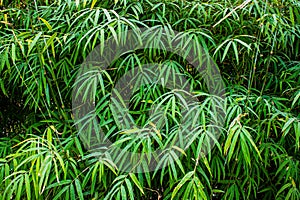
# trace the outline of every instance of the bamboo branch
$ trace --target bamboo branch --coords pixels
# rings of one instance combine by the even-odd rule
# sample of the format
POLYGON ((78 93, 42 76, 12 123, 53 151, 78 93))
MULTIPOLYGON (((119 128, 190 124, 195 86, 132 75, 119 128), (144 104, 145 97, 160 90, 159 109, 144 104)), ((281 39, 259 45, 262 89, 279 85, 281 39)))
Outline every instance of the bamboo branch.
POLYGON ((251 0, 247 0, 240 5, 235 8, 224 17, 214 25, 213 24, 213 28, 214 28, 219 24, 226 19, 235 11, 240 8, 242 8, 246 6, 247 4, 251 2, 251 0))

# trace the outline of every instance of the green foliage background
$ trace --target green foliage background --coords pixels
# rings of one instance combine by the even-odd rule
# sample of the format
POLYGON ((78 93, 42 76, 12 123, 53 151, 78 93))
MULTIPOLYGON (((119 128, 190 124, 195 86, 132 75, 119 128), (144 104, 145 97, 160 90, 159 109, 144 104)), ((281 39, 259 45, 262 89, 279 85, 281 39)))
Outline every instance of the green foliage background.
MULTIPOLYGON (((0 0, 0 158, 0 195, 2 199, 184 199, 300 199, 300 168, 299 164, 300 128, 300 38, 300 1, 292 0, 253 0, 243 7, 235 9, 245 1, 239 0, 211 1, 147 0, 120 0, 110 1, 88 0, 20 0, 12 1, 0 0), (162 158, 160 164, 167 167, 146 173, 125 173, 116 168, 111 159, 97 159, 87 152, 78 138, 78 132, 75 128, 71 112, 72 89, 80 65, 92 49, 109 37, 123 37, 118 33, 141 27, 158 27, 168 26, 193 38, 213 57, 221 71, 226 87, 225 111, 226 115, 226 122, 217 144, 208 155, 203 156, 199 150, 202 144, 200 136, 195 138, 187 149, 172 148, 167 156, 162 158), (179 151, 183 155, 176 157, 175 151, 179 151), (231 12, 230 16, 224 17, 231 12)), ((212 103, 211 97, 201 79, 193 74, 182 59, 162 52, 162 57, 147 51, 148 58, 138 52, 124 56, 114 63, 114 71, 102 78, 106 86, 99 89, 97 109, 102 125, 108 135, 114 135, 115 142, 133 139, 128 135, 120 134, 107 103, 112 85, 108 78, 116 79, 133 67, 154 60, 161 63, 169 63, 170 69, 185 76, 191 81, 203 104, 209 107, 212 103)), ((166 91, 161 88, 145 88, 131 98, 136 122, 143 124, 148 120, 145 112, 153 100, 161 98, 166 91)), ((176 125, 178 105, 167 103, 161 107, 166 111, 169 124, 162 131, 163 135, 162 146, 172 140, 172 126, 176 125)), ((153 138, 143 138, 147 142, 121 144, 133 151, 137 151, 136 145, 146 152, 152 149, 153 138)), ((198 112, 205 131, 205 121, 208 117, 208 110, 203 109, 198 112)), ((176 101, 171 97, 166 102, 176 101)))

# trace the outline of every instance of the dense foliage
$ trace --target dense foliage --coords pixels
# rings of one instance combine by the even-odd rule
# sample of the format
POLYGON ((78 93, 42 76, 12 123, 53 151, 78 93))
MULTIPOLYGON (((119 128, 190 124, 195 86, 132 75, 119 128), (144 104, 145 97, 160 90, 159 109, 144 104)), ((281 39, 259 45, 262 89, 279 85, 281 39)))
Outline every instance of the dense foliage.
POLYGON ((111 1, 89 0, 20 0, 12 1, 0 0, 0 164, 0 195, 2 199, 189 199, 300 199, 300 165, 299 161, 300 133, 300 0, 251 0, 200 1, 168 0, 119 0, 111 1), (149 123, 147 110, 155 102, 166 114, 166 124, 160 131, 160 137, 133 137, 135 130, 122 130, 118 126, 109 103, 111 89, 115 81, 132 68, 154 61, 168 67, 164 70, 180 74, 190 82, 202 105, 196 112, 202 125, 185 150, 173 145, 159 162, 156 170, 143 173, 123 172, 108 158, 98 159, 85 149, 74 124, 72 112, 72 90, 80 65, 91 51, 110 37, 121 40, 125 31, 164 26, 196 39, 198 43, 216 61, 226 86, 226 96, 224 100, 225 124, 214 148, 206 156, 201 153, 201 145, 205 144, 201 133, 206 131, 207 120, 210 116, 209 109, 215 101, 200 77, 191 70, 184 59, 165 52, 147 50, 128 53, 116 60, 108 72, 94 78, 104 84, 90 85, 91 89, 98 89, 96 107, 99 120, 108 137, 123 147, 135 151, 149 152, 158 146, 169 145, 176 136, 174 128, 179 117, 178 99, 168 90, 156 85, 135 85, 140 89, 130 98, 131 112, 134 121, 141 125, 149 123))

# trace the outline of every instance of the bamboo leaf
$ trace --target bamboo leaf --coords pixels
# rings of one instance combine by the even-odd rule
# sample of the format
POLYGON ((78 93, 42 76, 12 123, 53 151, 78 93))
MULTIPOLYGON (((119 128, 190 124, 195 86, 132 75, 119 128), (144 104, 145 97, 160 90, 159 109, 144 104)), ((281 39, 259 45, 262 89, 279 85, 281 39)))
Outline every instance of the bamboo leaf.
POLYGON ((181 188, 186 182, 190 180, 190 178, 194 175, 194 171, 191 171, 185 174, 185 175, 177 185, 174 190, 173 190, 171 199, 174 199, 176 195, 181 188))
POLYGON ((129 174, 129 175, 131 179, 139 189, 141 193, 145 194, 144 193, 143 189, 140 183, 135 175, 136 174, 130 173, 129 174))

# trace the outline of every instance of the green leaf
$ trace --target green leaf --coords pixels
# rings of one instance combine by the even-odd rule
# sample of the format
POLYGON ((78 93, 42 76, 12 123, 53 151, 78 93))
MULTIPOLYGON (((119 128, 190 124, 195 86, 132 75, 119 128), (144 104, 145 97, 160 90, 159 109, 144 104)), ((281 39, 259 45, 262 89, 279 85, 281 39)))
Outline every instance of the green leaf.
POLYGON ((221 61, 224 61, 225 58, 229 49, 229 48, 233 42, 231 41, 229 41, 223 53, 223 56, 221 61))
POLYGON ((181 188, 187 181, 191 180, 190 178, 194 175, 194 171, 191 171, 186 174, 185 175, 177 185, 174 190, 173 190, 171 199, 174 199, 176 195, 181 188))
POLYGON ((55 195, 57 196, 54 196, 53 200, 56 200, 60 198, 61 199, 63 193, 67 191, 65 190, 67 190, 71 187, 70 186, 66 186, 55 195))
POLYGON ((84 200, 83 194, 82 191, 81 185, 78 179, 75 179, 75 184, 78 196, 80 200, 84 200))
MULTIPOLYGON (((294 99, 291 106, 293 108, 296 104, 298 101, 299 100, 300 100, 300 91, 298 91, 295 97, 294 98, 294 99)), ((300 102, 300 101, 299 101, 299 102, 300 102)))
POLYGON ((139 189, 141 193, 142 191, 143 195, 144 193, 143 189, 140 183, 135 175, 136 174, 130 173, 129 172, 129 177, 130 175, 131 179, 139 189))
POLYGON ((74 186, 72 183, 70 186, 70 199, 72 200, 76 200, 75 191, 74 186))
POLYGON ((29 56, 31 51, 32 51, 32 50, 36 45, 37 42, 40 38, 42 34, 42 32, 39 32, 35 37, 32 42, 31 41, 27 52, 27 56, 29 56))
POLYGON ((54 33, 47 41, 42 51, 43 54, 47 49, 53 42, 56 37, 57 37, 57 33, 54 33))
POLYGON ((49 30, 50 31, 52 31, 52 27, 47 20, 46 20, 42 18, 38 18, 43 21, 43 22, 47 27, 49 30))
POLYGON ((125 179, 125 181, 128 191, 130 199, 130 200, 134 200, 134 193, 131 183, 128 179, 125 179))
POLYGON ((235 55, 237 63, 238 65, 239 63, 239 56, 236 44, 236 42, 234 42, 232 43, 235 55))
POLYGON ((31 187, 29 177, 27 173, 25 175, 25 185, 27 197, 27 200, 31 200, 31 188, 30 190, 31 187))

